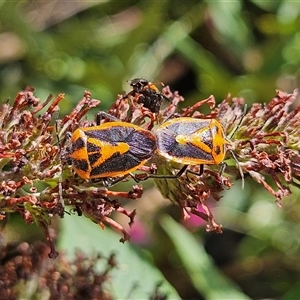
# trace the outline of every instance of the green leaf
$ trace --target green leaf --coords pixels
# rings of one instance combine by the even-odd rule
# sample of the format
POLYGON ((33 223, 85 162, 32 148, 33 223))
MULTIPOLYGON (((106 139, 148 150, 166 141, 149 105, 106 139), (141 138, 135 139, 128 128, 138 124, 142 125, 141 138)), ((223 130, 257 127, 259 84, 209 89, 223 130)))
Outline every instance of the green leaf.
POLYGON ((161 224, 173 243, 180 258, 196 289, 202 294, 205 299, 250 299, 244 294, 228 279, 220 273, 213 263, 212 259, 208 256, 204 249, 187 230, 177 223, 170 217, 166 216, 161 220, 161 224))
POLYGON ((285 294, 284 293, 283 297, 280 299, 283 300, 298 299, 300 294, 300 284, 299 282, 297 283, 285 294))
POLYGON ((64 218, 62 222, 60 238, 58 248, 62 251, 66 252, 69 257, 73 257, 72 253, 76 250, 80 250, 87 254, 92 254, 99 253, 107 258, 112 253, 116 254, 117 267, 109 273, 110 279, 107 288, 111 292, 115 299, 149 299, 159 284, 159 292, 167 295, 168 299, 181 299, 174 288, 168 283, 159 270, 155 268, 147 256, 143 252, 136 249, 128 242, 124 244, 119 242, 120 236, 106 227, 104 231, 97 225, 85 218, 72 215, 64 218))

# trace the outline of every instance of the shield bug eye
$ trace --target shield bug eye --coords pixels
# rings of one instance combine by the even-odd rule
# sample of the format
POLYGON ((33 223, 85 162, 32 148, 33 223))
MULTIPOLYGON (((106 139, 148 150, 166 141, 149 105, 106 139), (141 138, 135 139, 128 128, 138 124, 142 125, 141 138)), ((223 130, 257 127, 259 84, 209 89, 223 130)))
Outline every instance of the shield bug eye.
POLYGON ((119 122, 106 122, 98 126, 79 128, 73 132, 71 139, 72 145, 69 155, 73 168, 78 175, 84 179, 95 179, 111 177, 127 176, 130 172, 134 171, 145 164, 152 156, 156 148, 156 138, 151 132, 129 123, 119 122))

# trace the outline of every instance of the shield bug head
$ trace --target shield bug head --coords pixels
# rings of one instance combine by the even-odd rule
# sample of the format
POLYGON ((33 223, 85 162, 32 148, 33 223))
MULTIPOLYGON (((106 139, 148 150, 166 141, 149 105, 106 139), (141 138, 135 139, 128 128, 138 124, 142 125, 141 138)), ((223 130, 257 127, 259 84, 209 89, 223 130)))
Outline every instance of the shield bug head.
POLYGON ((121 122, 108 122, 97 126, 82 128, 78 128, 72 135, 71 140, 72 144, 69 156, 72 162, 73 168, 78 175, 84 179, 96 179, 110 177, 124 176, 144 165, 152 156, 156 148, 156 141, 155 137, 151 132, 129 123, 121 122))

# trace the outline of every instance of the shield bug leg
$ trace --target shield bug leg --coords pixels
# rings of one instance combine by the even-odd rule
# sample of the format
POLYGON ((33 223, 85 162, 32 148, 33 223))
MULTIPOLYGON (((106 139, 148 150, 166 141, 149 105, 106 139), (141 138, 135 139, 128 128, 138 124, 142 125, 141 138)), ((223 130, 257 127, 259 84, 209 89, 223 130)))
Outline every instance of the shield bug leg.
MULTIPOLYGON (((214 177, 220 185, 225 186, 226 186, 227 179, 223 177, 223 174, 227 166, 226 162, 222 161, 219 165, 220 165, 220 169, 219 172, 212 171, 208 169, 205 170, 205 172, 214 177)), ((187 170, 187 175, 190 173, 194 175, 201 176, 204 174, 204 165, 200 165, 200 169, 199 172, 195 172, 191 170, 187 170)))
POLYGON ((131 175, 133 174, 129 174, 116 178, 111 177, 107 178, 103 178, 102 181, 103 185, 107 187, 111 187, 116 184, 122 181, 130 176, 134 179, 135 178, 131 175))
MULTIPOLYGON (((178 178, 182 176, 185 171, 187 170, 188 166, 189 165, 186 165, 182 167, 178 172, 178 173, 174 175, 174 178, 178 178)), ((171 176, 170 178, 172 178, 171 176)))
POLYGON ((116 117, 113 116, 108 113, 105 112, 105 111, 101 111, 96 114, 96 124, 99 125, 100 125, 102 120, 104 119, 108 119, 110 121, 115 121, 120 122, 120 120, 116 117))
POLYGON ((224 173, 227 166, 227 163, 223 161, 223 162, 220 163, 221 167, 219 173, 219 174, 221 177, 222 178, 223 173, 224 173))
MULTIPOLYGON (((103 183, 106 187, 110 187, 124 180, 129 177, 130 177, 137 183, 144 181, 150 178, 154 178, 156 177, 151 177, 151 175, 150 175, 146 173, 134 174, 130 173, 128 174, 123 176, 115 179, 113 178, 107 178, 103 179, 103 183)), ((173 178, 178 178, 179 176, 175 177, 173 178)), ((156 176, 157 175, 152 175, 152 176, 156 176)), ((159 176, 158 174, 157 176, 159 176)))
POLYGON ((228 165, 224 162, 221 162, 220 165, 221 166, 219 172, 217 172, 207 169, 206 172, 210 175, 214 177, 215 177, 216 181, 223 187, 225 186, 229 187, 230 185, 227 178, 222 176, 227 166, 228 165))
POLYGON ((195 172, 191 170, 187 169, 186 174, 187 178, 191 181, 188 175, 189 173, 197 176, 202 176, 204 172, 204 166, 205 165, 201 164, 199 166, 199 172, 195 172))
MULTIPOLYGON (((221 162, 220 164, 221 166, 220 170, 218 173, 211 171, 207 169, 206 172, 211 175, 215 177, 218 182, 222 185, 225 185, 226 179, 224 179, 222 175, 225 170, 227 165, 225 162, 221 162)), ((187 179, 191 181, 188 175, 188 174, 192 174, 201 177, 204 173, 204 165, 202 164, 198 166, 200 167, 199 172, 196 172, 188 169, 186 172, 187 179)))
MULTIPOLYGON (((183 175, 183 174, 187 169, 189 165, 184 165, 176 174, 172 175, 166 175, 148 174, 144 173, 140 174, 137 174, 133 175, 133 179, 137 182, 145 181, 146 180, 150 178, 155 179, 177 179, 183 175)), ((199 175, 198 173, 197 175, 199 175)))
POLYGON ((244 189, 244 181, 245 183, 244 175, 241 165, 233 151, 234 150, 229 149, 228 151, 229 151, 232 157, 236 163, 237 167, 238 167, 241 178, 242 184, 242 189, 244 189))

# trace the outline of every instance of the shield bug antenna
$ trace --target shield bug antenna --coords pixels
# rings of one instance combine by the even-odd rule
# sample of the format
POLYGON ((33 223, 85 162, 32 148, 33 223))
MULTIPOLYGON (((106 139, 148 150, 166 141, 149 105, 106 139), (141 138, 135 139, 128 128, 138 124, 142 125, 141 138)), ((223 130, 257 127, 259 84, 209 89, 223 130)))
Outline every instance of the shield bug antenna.
MULTIPOLYGON (((230 146, 231 145, 232 145, 231 141, 230 141, 239 128, 240 128, 246 114, 247 108, 247 104, 245 104, 244 107, 244 109, 241 115, 241 117, 237 125, 233 130, 229 136, 227 138, 230 146)), ((238 167, 242 182, 242 189, 244 189, 244 183, 245 179, 244 178, 244 174, 241 165, 232 149, 233 148, 228 147, 228 151, 231 155, 237 166, 238 167)), ((223 171, 222 168, 220 174, 222 174, 221 172, 225 171, 226 165, 225 161, 224 164, 223 171)))

